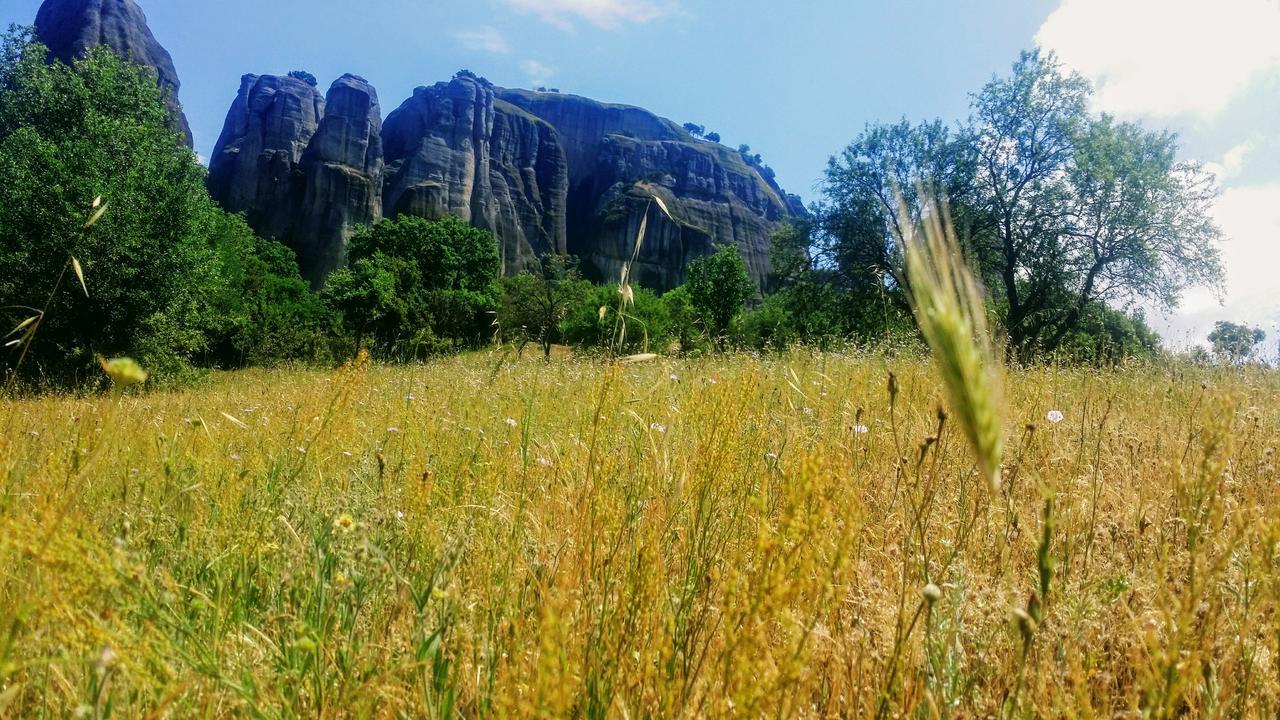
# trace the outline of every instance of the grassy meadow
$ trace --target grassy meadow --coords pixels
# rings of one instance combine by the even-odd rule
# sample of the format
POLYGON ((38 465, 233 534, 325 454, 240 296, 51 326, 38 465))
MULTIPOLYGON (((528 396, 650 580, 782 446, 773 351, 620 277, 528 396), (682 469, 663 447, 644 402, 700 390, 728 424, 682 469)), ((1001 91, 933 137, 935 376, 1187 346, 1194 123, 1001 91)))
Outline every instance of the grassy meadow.
POLYGON ((945 396, 930 361, 873 354, 786 354, 608 364, 592 359, 520 360, 493 351, 400 368, 354 362, 337 371, 251 370, 214 376, 205 387, 178 392, 5 400, 0 437, 0 716, 5 717, 893 717, 1275 717, 1280 711, 1280 374, 1155 364, 1116 371, 1046 368, 1009 371, 1005 377, 1004 460, 998 488, 983 477, 959 431, 938 409, 945 396))

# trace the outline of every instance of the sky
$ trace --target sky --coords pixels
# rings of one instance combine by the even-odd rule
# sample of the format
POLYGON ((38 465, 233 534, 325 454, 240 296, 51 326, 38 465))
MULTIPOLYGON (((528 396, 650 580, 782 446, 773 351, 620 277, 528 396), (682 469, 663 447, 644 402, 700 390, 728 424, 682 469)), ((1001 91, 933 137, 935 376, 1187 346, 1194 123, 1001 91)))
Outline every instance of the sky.
MULTIPOLYGON (((325 85, 347 71, 363 76, 377 88, 385 116, 421 85, 435 84, 464 67, 507 87, 547 86, 605 101, 638 105, 679 122, 691 121, 719 132, 727 145, 749 144, 774 168, 783 187, 812 202, 827 161, 872 121, 966 118, 971 95, 995 74, 1006 74, 1020 50, 1040 45, 1096 83, 1095 110, 1179 133, 1183 159, 1203 162, 1218 175, 1222 192, 1213 212, 1226 237, 1222 249, 1228 277, 1224 299, 1202 290, 1189 291, 1180 310, 1166 316, 1152 310, 1147 318, 1175 350, 1203 340, 1216 319, 1242 321, 1264 328, 1272 356, 1280 337, 1280 107, 1280 0, 874 0, 480 0, 380 0, 356 3, 345 0, 139 0, 157 37, 173 56, 182 83, 181 98, 202 157, 210 155, 242 75, 309 70, 325 85)), ((32 23, 40 0, 4 0, 0 23, 32 23)))

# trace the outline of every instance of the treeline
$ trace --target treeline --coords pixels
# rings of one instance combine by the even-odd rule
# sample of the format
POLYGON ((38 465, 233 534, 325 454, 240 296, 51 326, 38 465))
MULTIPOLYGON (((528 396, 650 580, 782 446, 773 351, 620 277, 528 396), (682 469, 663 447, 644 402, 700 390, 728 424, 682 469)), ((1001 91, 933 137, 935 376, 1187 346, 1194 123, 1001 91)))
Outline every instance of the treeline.
POLYGON ((913 209, 919 203, 917 184, 928 178, 947 199, 974 263, 993 292, 992 311, 1017 356, 1050 351, 1083 360, 1114 359, 1157 347, 1141 318, 1111 309, 1124 297, 1171 302, 1189 282, 1217 282, 1221 272, 1211 242, 1218 232, 1203 214, 1212 189, 1196 168, 1174 163, 1174 138, 1087 114, 1087 85, 1035 54, 1022 57, 1011 78, 995 80, 975 98, 975 118, 959 129, 936 123, 871 127, 828 167, 824 196, 809 219, 781 228, 772 241, 773 275, 763 293, 753 286, 735 247, 691 263, 685 285, 660 295, 631 285, 597 286, 582 279, 573 257, 547 256, 537 273, 502 278, 495 238, 455 218, 386 220, 358 230, 349 243, 347 264, 316 293, 300 277, 292 250, 256 236, 241 218, 218 209, 204 188, 205 171, 171 130, 159 90, 149 72, 98 48, 71 66, 51 62, 27 29, 8 33, 0 57, 0 305, 12 328, 2 360, 6 374, 66 385, 96 378, 95 358, 130 354, 166 381, 182 381, 198 368, 291 362, 338 362, 362 348, 385 360, 409 360, 506 342, 550 354, 556 344, 624 352, 700 352, 748 348, 914 341, 894 220, 898 194, 913 209))
POLYGON ((1144 322, 1140 307, 1174 308, 1187 287, 1200 286, 1222 291, 1223 275, 1217 244, 1221 233, 1209 214, 1217 192, 1216 180, 1196 163, 1178 162, 1176 136, 1090 112, 1091 84, 1081 76, 1065 71, 1051 54, 1023 53, 1008 76, 994 78, 973 96, 969 119, 949 126, 940 121, 871 125, 828 165, 819 202, 809 223, 775 239, 775 295, 769 300, 810 329, 834 328, 837 335, 867 336, 895 331, 910 321, 906 299, 911 281, 904 262, 898 217, 920 218, 923 194, 944 198, 967 257, 989 292, 989 312, 1011 358, 1025 361, 1048 358, 1104 363, 1157 350, 1158 337, 1144 322))

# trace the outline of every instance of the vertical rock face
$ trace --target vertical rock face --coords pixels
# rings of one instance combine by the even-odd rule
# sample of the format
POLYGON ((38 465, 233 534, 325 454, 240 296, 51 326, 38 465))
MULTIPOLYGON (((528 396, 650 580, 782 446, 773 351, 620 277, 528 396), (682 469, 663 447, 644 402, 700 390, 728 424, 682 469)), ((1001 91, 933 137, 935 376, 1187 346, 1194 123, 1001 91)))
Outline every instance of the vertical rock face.
POLYGON ((165 92, 165 98, 174 128, 183 134, 189 148, 192 144, 192 135, 178 100, 180 84, 171 56, 152 34, 142 10, 133 0, 45 0, 37 12, 36 27, 38 39, 49 48, 51 57, 67 62, 84 55, 87 49, 103 44, 122 57, 156 70, 158 84, 165 92))
POLYGON ((208 186, 211 194, 228 212, 244 212, 250 225, 264 237, 283 240, 291 229, 294 216, 293 201, 296 190, 298 165, 324 114, 324 99, 306 82, 290 77, 245 75, 210 160, 208 186))
POLYGON ((245 75, 211 160, 208 184, 212 196, 229 212, 244 212, 250 225, 262 236, 279 240, 296 251, 302 276, 317 286, 344 261, 347 240, 358 225, 374 222, 382 217, 383 156, 380 107, 376 91, 365 79, 348 73, 333 83, 326 98, 307 82, 293 77, 245 75))
POLYGON ((497 99, 493 87, 484 81, 462 73, 449 82, 416 89, 413 96, 388 116, 383 130, 386 158, 385 215, 407 214, 431 218, 452 214, 493 232, 498 239, 505 272, 512 273, 535 267, 541 254, 565 252, 568 165, 555 130, 549 124, 516 107, 497 99))
POLYGON ((646 236, 634 274, 643 284, 665 290, 683 282, 685 269, 689 261, 714 252, 718 245, 731 244, 738 248, 754 281, 761 286, 769 274, 769 237, 776 224, 797 213, 797 205, 736 152, 717 143, 696 139, 674 123, 639 108, 605 104, 577 96, 503 89, 498 96, 553 124, 558 132, 570 159, 570 184, 567 241, 569 251, 580 256, 598 279, 612 280, 632 255, 640 221, 649 206, 647 195, 638 189, 641 183, 660 188, 676 222, 671 222, 656 212, 650 215, 646 236))
POLYGON ((301 158, 301 196, 296 205, 289 241, 298 254, 302 275, 317 282, 344 263, 347 240, 357 226, 377 221, 382 217, 383 153, 381 134, 382 117, 376 92, 363 78, 348 74, 336 80, 328 91, 323 118, 301 158))
POLYGON ((452 214, 495 234, 506 274, 537 268, 542 254, 570 252, 582 258, 587 273, 601 280, 614 280, 632 255, 640 222, 648 211, 647 232, 633 274, 644 285, 665 290, 684 282, 687 263, 730 243, 738 249, 758 285, 769 276, 769 236, 778 223, 804 211, 795 197, 786 195, 737 151, 693 137, 672 122, 638 108, 604 104, 576 96, 501 89, 465 71, 448 82, 420 88, 381 124, 376 92, 362 79, 348 74, 334 83, 325 101, 308 83, 288 77, 248 75, 244 78, 211 162, 209 183, 212 194, 230 211, 244 211, 253 228, 296 249, 304 276, 316 284, 342 264, 346 242, 354 226, 402 214, 434 218, 452 214), (674 219, 668 219, 653 209, 650 192, 661 194, 674 219))

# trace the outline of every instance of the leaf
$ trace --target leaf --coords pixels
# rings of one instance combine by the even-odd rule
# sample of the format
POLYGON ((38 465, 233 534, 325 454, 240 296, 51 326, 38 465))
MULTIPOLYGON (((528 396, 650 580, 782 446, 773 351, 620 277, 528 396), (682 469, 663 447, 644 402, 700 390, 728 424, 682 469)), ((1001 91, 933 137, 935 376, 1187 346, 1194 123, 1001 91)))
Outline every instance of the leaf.
POLYGON ((40 318, 41 314, 37 314, 26 319, 21 322, 12 330, 4 337, 11 336, 21 331, 40 318))
POLYGON ((83 271, 80 263, 75 256, 71 256, 71 261, 73 269, 81 285, 87 299, 89 294, 85 280, 83 271))
POLYGON ((108 206, 108 203, 102 202, 100 197, 97 197, 94 204, 95 209, 86 221, 83 228, 88 228, 96 224, 105 212, 108 206))
POLYGON ((624 364, 633 364, 651 361, 660 357, 656 354, 652 353, 643 353, 628 356, 620 359, 620 362, 624 364))
POLYGON ((238 427, 244 429, 248 429, 248 425, 242 421, 225 412, 221 412, 221 415, 227 420, 238 427))
POLYGON ((4 347, 10 347, 18 345, 23 342, 24 338, 20 338, 13 340, 6 343, 4 347))

